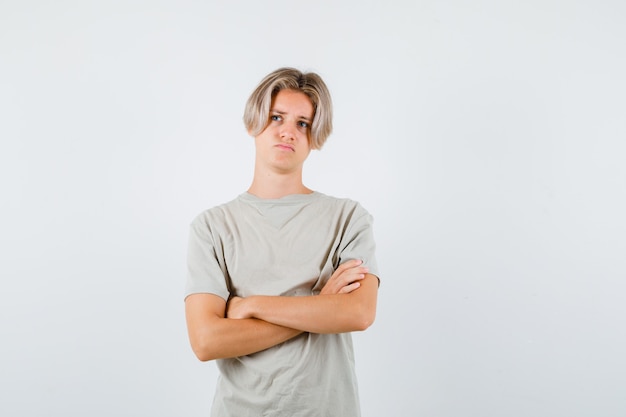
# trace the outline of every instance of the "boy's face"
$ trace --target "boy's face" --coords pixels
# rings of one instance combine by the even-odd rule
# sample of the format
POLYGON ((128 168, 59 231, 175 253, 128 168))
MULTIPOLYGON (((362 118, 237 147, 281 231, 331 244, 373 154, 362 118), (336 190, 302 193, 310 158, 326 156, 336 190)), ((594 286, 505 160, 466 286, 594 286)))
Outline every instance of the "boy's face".
POLYGON ((310 152, 309 136, 314 113, 313 106, 310 99, 304 93, 293 90, 280 90, 273 100, 269 115, 269 122, 265 129, 255 138, 257 158, 257 163, 261 163, 272 170, 282 173, 289 173, 302 169, 303 164, 310 152))

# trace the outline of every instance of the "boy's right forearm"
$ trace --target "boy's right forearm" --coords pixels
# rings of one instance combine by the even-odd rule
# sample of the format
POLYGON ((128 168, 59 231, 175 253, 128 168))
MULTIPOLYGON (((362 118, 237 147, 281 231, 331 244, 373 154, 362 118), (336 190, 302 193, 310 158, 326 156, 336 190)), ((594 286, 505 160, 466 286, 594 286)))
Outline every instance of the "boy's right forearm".
POLYGON ((302 333, 301 331, 273 324, 257 319, 238 319, 216 318, 211 320, 212 323, 199 330, 192 338, 192 347, 197 357, 202 361, 242 356, 258 352, 284 342, 302 333))

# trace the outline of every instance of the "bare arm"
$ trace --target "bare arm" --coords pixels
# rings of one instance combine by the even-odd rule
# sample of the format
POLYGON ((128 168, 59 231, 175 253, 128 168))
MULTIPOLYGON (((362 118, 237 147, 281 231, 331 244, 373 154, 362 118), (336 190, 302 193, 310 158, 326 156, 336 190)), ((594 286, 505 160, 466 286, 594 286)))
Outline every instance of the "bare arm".
POLYGON ((375 318, 378 287, 379 280, 376 276, 366 273, 364 278, 360 279, 356 288, 348 293, 323 293, 319 295, 302 297, 255 296, 234 299, 229 303, 228 312, 229 317, 248 319, 255 318, 286 327, 314 333, 338 333, 365 330, 372 324, 375 318))
POLYGON ((188 332, 192 348, 199 360, 204 361, 222 358, 241 356, 254 353, 268 348, 297 336, 301 331, 273 324, 257 319, 236 320, 225 318, 226 302, 219 296, 212 294, 192 294, 186 298, 185 307, 188 332))
MULTIPOLYGON (((300 334, 301 330, 251 317, 237 317, 232 306, 242 304, 238 301, 243 299, 235 297, 228 305, 229 315, 227 319, 225 313, 227 308, 226 303, 221 297, 213 294, 192 294, 186 298, 185 304, 187 325, 189 337, 193 351, 200 360, 205 361, 222 358, 241 356, 254 353, 268 348, 290 339, 300 334)), ((366 269, 361 267, 359 260, 353 260, 342 264, 332 276, 322 290, 325 297, 332 294, 345 296, 357 289, 365 275, 366 269)), ((272 298, 289 299, 297 297, 269 297, 272 298)))

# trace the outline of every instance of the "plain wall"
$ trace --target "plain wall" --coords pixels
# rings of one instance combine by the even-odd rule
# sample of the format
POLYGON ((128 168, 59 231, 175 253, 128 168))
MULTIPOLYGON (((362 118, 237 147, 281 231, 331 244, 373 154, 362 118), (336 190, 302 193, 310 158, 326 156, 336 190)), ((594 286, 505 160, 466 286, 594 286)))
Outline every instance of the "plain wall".
POLYGON ((374 216, 382 280, 377 321, 368 331, 354 335, 364 417, 391 416, 465 417, 470 416, 626 416, 626 240, 626 25, 626 3, 619 1, 344 1, 37 1, 0 0, 0 175, 2 203, 0 221, 0 416, 207 416, 217 375, 215 364, 197 362, 189 347, 184 321, 183 292, 188 224, 198 212, 232 198, 250 186, 255 149, 241 122, 245 99, 265 74, 283 65, 321 73, 332 91, 335 107, 335 131, 322 151, 312 153, 305 169, 305 184, 324 193, 359 200, 374 216))

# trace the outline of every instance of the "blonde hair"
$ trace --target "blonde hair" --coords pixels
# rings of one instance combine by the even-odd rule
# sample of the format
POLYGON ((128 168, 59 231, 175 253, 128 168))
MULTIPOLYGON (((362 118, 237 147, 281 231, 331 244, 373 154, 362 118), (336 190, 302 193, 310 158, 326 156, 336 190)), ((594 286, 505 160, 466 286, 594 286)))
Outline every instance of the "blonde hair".
POLYGON ((280 68, 267 75, 254 90, 247 101, 243 118, 244 124, 250 135, 256 136, 264 130, 269 122, 269 113, 271 109, 272 100, 280 90, 287 89, 301 92, 308 96, 313 105, 314 113, 309 139, 311 149, 321 149, 326 140, 332 131, 332 102, 328 88, 320 76, 312 72, 305 73, 293 68, 280 68))

